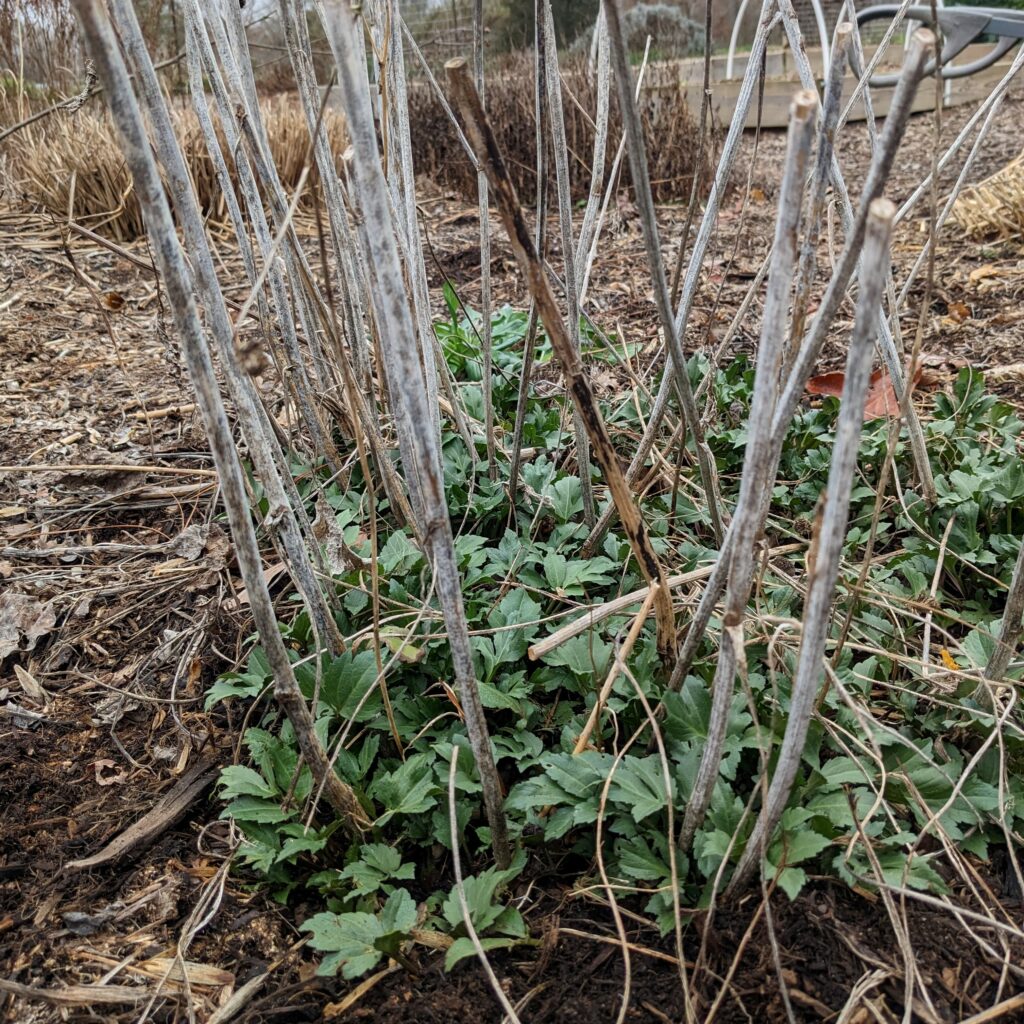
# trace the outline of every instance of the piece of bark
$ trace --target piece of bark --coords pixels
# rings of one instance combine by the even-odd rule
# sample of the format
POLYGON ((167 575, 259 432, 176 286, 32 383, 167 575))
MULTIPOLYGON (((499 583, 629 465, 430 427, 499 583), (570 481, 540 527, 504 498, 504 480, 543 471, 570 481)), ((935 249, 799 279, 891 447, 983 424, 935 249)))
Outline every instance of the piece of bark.
POLYGON ((153 994, 150 988, 109 985, 75 985, 60 989, 46 989, 18 983, 0 978, 0 992, 6 992, 28 1001, 42 1001, 62 1006, 74 1007, 100 1005, 133 1004, 149 1000, 153 994))
POLYGON ((93 856, 65 863, 63 871, 75 872, 89 869, 113 862, 148 845, 182 818, 189 807, 215 780, 218 770, 217 765, 207 760, 198 764, 177 782, 175 786, 145 815, 122 832, 93 856))

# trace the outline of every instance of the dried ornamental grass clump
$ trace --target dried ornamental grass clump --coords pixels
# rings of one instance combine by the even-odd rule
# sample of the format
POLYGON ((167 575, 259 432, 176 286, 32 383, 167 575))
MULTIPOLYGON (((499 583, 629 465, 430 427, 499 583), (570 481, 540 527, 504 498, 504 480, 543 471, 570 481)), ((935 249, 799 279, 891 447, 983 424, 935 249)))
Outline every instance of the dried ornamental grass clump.
POLYGON ((1024 228, 1024 154, 1021 154, 1007 165, 983 181, 964 190, 956 200, 949 215, 955 225, 972 237, 1009 237, 1019 235, 1024 228))
MULTIPOLYGON (((684 94, 679 89, 645 91, 640 104, 652 189, 658 202, 688 199, 699 155, 699 133, 684 94)), ((524 54, 509 58, 486 79, 486 107, 503 153, 507 155, 508 170, 519 195, 532 196, 536 190, 536 151, 534 105, 535 74, 531 56, 524 54)), ((470 195, 476 188, 476 172, 468 162, 457 156, 459 143, 449 119, 428 83, 416 81, 409 86, 409 113, 417 172, 448 188, 470 195)), ((592 173, 589 157, 594 151, 595 125, 592 114, 598 107, 598 83, 583 59, 575 57, 561 63, 560 74, 566 96, 564 107, 565 132, 572 194, 575 199, 586 199, 592 173)), ((617 104, 611 103, 610 137, 617 140, 623 129, 617 104)), ((615 145, 606 149, 604 168, 607 177, 615 159, 615 145)), ((624 169, 623 183, 628 183, 629 173, 624 169)))
MULTIPOLYGON (((81 109, 73 115, 58 115, 10 139, 8 172, 26 198, 60 221, 70 219, 121 242, 141 236, 145 230, 140 210, 113 125, 106 114, 81 109)), ((284 187, 290 191, 298 187, 307 156, 309 136, 302 110, 294 95, 280 95, 262 100, 261 109, 273 159, 284 187)), ((193 110, 173 110, 173 123, 204 215, 220 221, 226 214, 223 194, 193 110)), ((333 152, 340 158, 347 144, 343 118, 336 110, 325 110, 323 120, 333 152)))

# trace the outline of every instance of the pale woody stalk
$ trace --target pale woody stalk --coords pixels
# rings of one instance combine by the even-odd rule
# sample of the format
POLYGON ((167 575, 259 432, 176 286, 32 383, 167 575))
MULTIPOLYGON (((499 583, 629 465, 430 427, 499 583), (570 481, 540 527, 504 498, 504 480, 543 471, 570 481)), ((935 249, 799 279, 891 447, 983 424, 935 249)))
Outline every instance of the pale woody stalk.
MULTIPOLYGON (((337 469, 340 459, 315 408, 312 387, 299 343, 296 325, 296 311, 307 337, 316 336, 311 318, 306 315, 307 308, 300 295, 293 307, 278 259, 272 257, 273 241, 256 181, 257 175, 263 182, 278 231, 287 230, 287 200, 261 135, 262 121, 257 104, 253 113, 241 103, 245 93, 244 78, 238 71, 223 24, 217 16, 205 18, 197 0, 185 0, 186 21, 192 24, 202 63, 216 101, 226 140, 238 173, 239 186, 249 212, 258 250, 269 263, 267 277, 276 310, 287 361, 287 371, 282 375, 294 396, 314 448, 326 458, 333 471, 337 469), (212 32, 222 64, 219 69, 207 31, 208 27, 212 32), (246 135, 250 145, 248 155, 242 142, 246 135)), ((298 276, 291 264, 295 254, 286 245, 280 253, 297 294, 300 288, 298 276)))
POLYGON ((754 389, 747 427, 747 442, 739 496, 733 518, 731 552, 722 641, 712 689, 712 707, 707 737, 693 790, 689 796, 679 839, 686 850, 703 818, 717 782, 737 671, 744 672, 744 620, 751 589, 756 550, 760 538, 764 494, 774 477, 770 446, 770 424, 778 400, 780 367, 783 357, 789 303, 797 257, 797 241, 818 96, 805 91, 798 93, 791 104, 789 131, 760 341, 758 346, 754 389))
POLYGON ((853 34, 851 22, 844 21, 837 25, 830 50, 829 74, 823 99, 815 163, 811 179, 812 184, 811 199, 804 236, 801 246, 799 267, 793 302, 793 314, 786 357, 781 378, 783 382, 788 378, 793 358, 802 337, 812 285, 817 267, 817 250, 828 191, 847 57, 853 34))
MULTIPOLYGON (((488 472, 491 480, 495 480, 497 475, 495 455, 493 392, 493 351, 491 309, 491 250, 488 185, 486 176, 482 169, 477 170, 481 281, 481 304, 482 384, 488 472)), ((484 45, 483 0, 475 0, 473 8, 473 61, 476 86, 482 102, 484 101, 484 45)))
MULTIPOLYGON (((746 120, 756 89, 769 35, 780 19, 774 11, 775 0, 763 0, 757 31, 737 98, 736 109, 722 149, 722 153, 706 205, 685 277, 675 318, 675 332, 680 339, 685 339, 690 312, 698 289, 703 261, 715 231, 720 203, 739 152, 746 120)), ((667 364, 643 435, 626 473, 627 482, 634 482, 646 462, 660 429, 675 377, 672 366, 667 364)), ((601 516, 582 547, 584 556, 593 554, 615 514, 615 508, 608 508, 601 516)))
MULTIPOLYGON (((879 197, 890 172, 911 111, 914 95, 934 38, 930 32, 919 30, 893 95, 889 113, 865 181, 861 202, 855 220, 819 308, 794 361, 793 369, 784 385, 771 425, 771 468, 765 493, 767 501, 776 476, 785 438, 832 324, 844 299, 861 251, 870 201, 879 197)), ((689 626, 669 686, 673 690, 680 685, 701 643, 715 606, 726 584, 734 530, 730 529, 713 571, 689 626)), ((762 514, 768 513, 766 503, 762 514)))
POLYGON ((415 182, 401 18, 396 4, 388 0, 379 0, 362 11, 364 20, 370 10, 374 17, 373 27, 382 53, 386 54, 386 64, 381 70, 386 82, 386 120, 389 136, 387 174, 397 214, 394 220, 402 252, 414 317, 420 339, 420 354, 427 399, 436 426, 438 447, 441 439, 441 423, 438 389, 439 376, 451 406, 453 420, 475 461, 476 449, 448 368, 435 335, 419 227, 419 216, 416 201, 415 182))
POLYGON ((362 30, 350 5, 334 2, 324 9, 324 26, 337 67, 339 94, 346 114, 353 155, 349 165, 355 197, 363 217, 361 236, 366 246, 365 259, 375 275, 374 308, 384 359, 392 367, 392 400, 402 413, 396 417, 403 465, 419 523, 445 619, 454 668, 455 680, 469 739, 479 771, 495 860, 503 868, 511 861, 501 791, 475 675, 447 504, 440 472, 441 463, 436 430, 423 384, 417 336, 406 295, 390 213, 386 183, 380 159, 365 67, 360 60, 356 35, 362 30))
POLYGON ((466 126, 467 134, 480 163, 484 167, 515 256, 558 360, 569 392, 588 432, 595 456, 604 476, 639 568, 648 584, 660 583, 655 607, 658 651, 663 660, 671 659, 675 649, 675 624, 670 595, 662 567, 654 551, 642 516, 620 468, 617 457, 580 356, 573 346, 546 272, 535 248, 514 188, 492 130, 481 107, 464 59, 458 58, 446 63, 448 81, 466 126))
POLYGON ((320 639, 334 655, 340 652, 343 646, 340 633, 316 579, 305 548, 312 534, 300 503, 296 505, 286 491, 279 468, 286 464, 250 378, 240 368, 233 344, 233 330, 217 277, 201 214, 188 171, 132 4, 126 0, 112 0, 111 7, 127 55, 136 67, 141 96, 154 132, 157 153, 169 179, 170 191, 191 258, 198 290, 210 324, 218 355, 250 454, 265 489, 270 508, 266 524, 279 540, 287 564, 320 639))
MULTIPOLYGON (((887 318, 880 310, 880 350, 887 367, 906 425, 919 485, 926 503, 932 506, 936 499, 935 487, 922 427, 912 400, 902 361, 887 318)), ((778 0, 784 28, 794 55, 800 81, 804 88, 815 89, 815 78, 806 54, 797 17, 791 0, 778 0)), ((839 206, 844 233, 848 236, 855 228, 855 212, 838 162, 833 156, 832 167, 833 185, 839 199, 839 206)), ((923 29, 914 33, 897 90, 904 84, 907 66, 916 66, 922 47, 933 53, 935 37, 931 30, 923 29)), ((869 130, 874 148, 874 123, 872 118, 869 97, 865 94, 869 115, 869 130)), ((886 131, 892 114, 891 109, 886 119, 886 131)), ((864 192, 860 206, 864 207, 864 192)), ((894 93, 893 106, 897 103, 894 93)))
POLYGON ((299 748, 315 779, 323 784, 326 798, 349 830, 360 831, 367 822, 354 792, 335 773, 315 735, 312 717, 298 686, 280 632, 263 573, 262 561, 249 509, 244 480, 193 295, 191 278, 175 231, 164 190, 116 39, 96 0, 74 0, 87 45, 107 93, 112 117, 122 138, 122 145, 153 245, 154 260, 164 283, 214 460, 242 577, 250 598, 250 605, 274 678, 274 696, 293 724, 299 748))
POLYGON ((617 94, 627 140, 634 194, 639 209, 656 303, 668 354, 666 376, 672 368, 685 423, 693 439, 700 473, 716 543, 721 544, 724 535, 723 520, 716 473, 711 453, 705 441, 699 414, 688 374, 687 359, 679 329, 673 319, 667 276, 662 255, 639 110, 634 97, 633 82, 624 41, 618 0, 605 0, 606 19, 617 88, 617 94))
MULTIPOLYGON (((601 7, 595 27, 597 99, 594 148, 591 164, 591 182, 575 254, 574 276, 577 280, 577 290, 581 307, 587 273, 579 274, 598 231, 610 115, 610 69, 604 6, 601 7)), ((535 51, 536 71, 535 83, 537 200, 536 250, 542 254, 547 200, 547 184, 545 146, 547 117, 546 29, 542 12, 543 2, 536 3, 535 51)), ((531 303, 520 388, 517 405, 511 455, 510 492, 514 493, 517 486, 521 458, 520 453, 538 323, 535 303, 531 303)))
MULTIPOLYGON (((262 253, 269 253, 272 242, 256 180, 243 150, 234 106, 230 101, 206 33, 196 0, 185 0, 187 45, 186 57, 193 94, 193 102, 211 157, 218 166, 224 166, 224 158, 206 104, 203 79, 205 75, 215 100, 226 142, 233 155, 240 190, 251 218, 251 224, 243 219, 231 184, 224 169, 225 199, 250 283, 256 285, 258 276, 249 236, 250 225, 262 253)), ((402 485, 387 453, 379 428, 376 408, 368 408, 374 396, 357 387, 349 387, 354 418, 364 429, 390 502, 401 520, 411 523, 413 518, 402 485)), ((296 329, 285 283, 276 260, 267 267, 267 277, 278 313, 280 330, 294 334, 296 329)), ((301 517, 301 504, 287 472, 282 477, 297 515, 301 517)), ((359 370, 350 370, 345 353, 337 352, 335 356, 344 377, 359 370)), ((261 316, 267 322, 265 302, 261 291, 256 297, 261 316)), ((309 275, 303 274, 299 284, 301 288, 309 275)), ((327 324, 328 331, 333 333, 333 325, 327 324)))
MULTIPOLYGON (((563 276, 567 301, 567 314, 569 338, 577 355, 581 351, 579 294, 572 226, 572 203, 560 76, 553 16, 549 0, 545 0, 543 7, 543 28, 545 52, 545 79, 558 200, 559 220, 564 271, 563 276)), ((574 406, 573 419, 584 519, 589 529, 595 524, 595 509, 590 464, 590 446, 586 427, 578 410, 574 406)))
POLYGON ((320 97, 310 53, 310 45, 304 7, 300 0, 278 0, 285 43, 295 76, 298 93, 310 134, 315 131, 314 150, 319 177, 323 187, 326 211, 338 268, 338 279, 345 330, 357 376, 364 385, 370 378, 369 357, 364 332, 360 290, 360 276, 355 263, 358 256, 353 235, 346 216, 342 185, 338 177, 336 165, 322 124, 317 129, 320 106, 320 97))
POLYGON ((854 329, 848 352, 841 403, 817 545, 803 617, 802 636, 785 732, 774 772, 762 810, 739 863, 732 884, 739 887, 758 864, 787 805, 800 764, 824 671, 824 652, 832 616, 840 561, 846 536, 853 479, 856 470, 865 403, 890 256, 889 247, 895 207, 889 200, 877 199, 871 203, 867 221, 854 329))
MULTIPOLYGON (((535 249, 542 257, 545 250, 548 182, 548 166, 545 141, 547 130, 546 53, 542 11, 544 0, 534 0, 534 89, 536 172, 535 229, 535 249)), ((522 454, 522 442, 528 405, 539 321, 536 302, 531 300, 529 311, 510 455, 509 494, 514 496, 518 491, 522 454)), ((456 118, 454 119, 460 138, 465 140, 472 161, 479 171, 480 165, 456 118)), ((453 116, 450 106, 446 104, 446 109, 453 116)))
POLYGON ((575 253, 575 265, 580 303, 584 300, 582 293, 584 277, 580 274, 595 235, 605 175, 605 160, 609 130, 611 78, 606 7, 602 2, 594 30, 594 43, 596 47, 597 61, 594 70, 597 87, 597 99, 595 115, 595 139, 591 165, 591 175, 588 196, 575 253))

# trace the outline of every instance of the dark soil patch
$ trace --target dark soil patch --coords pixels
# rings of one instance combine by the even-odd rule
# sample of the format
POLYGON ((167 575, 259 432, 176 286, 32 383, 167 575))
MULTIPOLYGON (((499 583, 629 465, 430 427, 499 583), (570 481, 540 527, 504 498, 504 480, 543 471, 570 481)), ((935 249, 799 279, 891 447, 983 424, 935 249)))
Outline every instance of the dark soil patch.
MULTIPOLYGON (((784 896, 772 900, 773 928, 780 956, 775 961, 764 916, 758 913, 759 897, 719 910, 712 921, 695 918, 684 939, 690 988, 699 1020, 706 1020, 728 977, 714 1020, 724 1023, 787 1021, 786 997, 796 1022, 832 1020, 846 1007, 852 1020, 900 1020, 907 997, 900 946, 880 904, 827 884, 809 889, 791 904, 784 896), (693 965, 706 927, 705 956, 699 968, 693 965), (742 943, 745 947, 737 965, 732 964, 742 943), (850 995, 860 985, 862 999, 850 995)), ((498 982, 525 1022, 582 1024, 616 1019, 622 1007, 625 977, 622 952, 608 912, 576 902, 559 915, 550 913, 533 928, 543 939, 541 950, 496 952, 489 957, 498 982)), ((914 1020, 959 1021, 1023 989, 1020 980, 1001 985, 999 961, 980 965, 977 945, 943 912, 910 904, 905 918, 917 972, 913 995, 914 1020)), ((393 968, 377 974, 371 988, 347 1004, 343 1018, 385 1024, 472 1024, 480 1020, 500 1020, 501 1011, 487 977, 475 962, 467 961, 445 975, 439 955, 415 956, 416 974, 393 968)), ((673 943, 645 930, 631 930, 630 989, 625 1020, 645 1024, 684 1020, 685 1010, 673 943)), ((279 992, 271 1007, 254 1004, 246 1021, 319 1020, 325 998, 340 1009, 346 988, 331 981, 316 1002, 307 987, 297 988, 285 1001, 279 992)), ((1008 961, 1020 968, 1023 948, 1008 950, 1008 961)), ((998 936, 987 931, 985 939, 999 946, 998 936)))

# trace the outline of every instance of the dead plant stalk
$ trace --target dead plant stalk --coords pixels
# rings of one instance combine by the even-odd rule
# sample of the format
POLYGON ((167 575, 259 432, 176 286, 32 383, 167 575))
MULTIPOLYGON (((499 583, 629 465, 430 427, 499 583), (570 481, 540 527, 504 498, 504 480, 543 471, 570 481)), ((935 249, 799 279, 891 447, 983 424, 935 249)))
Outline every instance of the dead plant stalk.
POLYGON ((315 778, 325 783, 325 796, 349 829, 359 832, 367 821, 353 790, 335 774, 314 731, 312 716, 301 693, 279 631, 276 617, 263 572, 262 561, 250 514, 243 476, 192 292, 192 284, 139 110, 119 47, 98 0, 75 0, 75 8, 100 78, 108 94, 111 112, 121 135, 123 148, 151 234, 155 261, 164 282, 218 474, 240 568, 256 624, 263 639, 273 675, 275 696, 292 723, 300 749, 315 778))
POLYGON ((559 361, 575 406, 582 418, 638 565, 648 584, 660 583, 655 605, 659 653, 664 661, 675 654, 675 625, 669 590, 662 567, 654 551, 643 519, 619 466, 612 442, 579 354, 573 346, 544 268, 539 258, 502 156, 463 59, 456 58, 446 63, 446 73, 467 130, 467 135, 480 163, 485 169, 513 250, 559 361))
POLYGON ((732 531, 734 538, 731 550, 722 646, 715 672, 709 730, 693 791, 690 795, 680 834, 680 844, 686 849, 703 819, 718 777, 736 674, 745 672, 743 627, 753 579, 756 551, 763 520, 764 494, 770 491, 774 473, 770 443, 770 425, 778 400, 780 367, 783 358, 789 300, 793 280, 804 187, 817 106, 817 95, 801 90, 791 104, 789 132, 765 306, 748 427, 748 439, 732 531))
POLYGON ((337 67, 339 92, 346 112, 353 149, 351 169, 354 192, 362 212, 361 234, 366 258, 377 286, 372 293, 374 313, 386 362, 392 365, 391 399, 401 414, 396 416, 402 460, 443 610, 452 653, 456 682, 473 753, 479 770, 495 859, 500 867, 507 867, 511 860, 501 793, 486 721, 474 671, 458 567, 443 484, 438 440, 423 383, 423 369, 399 260, 366 76, 356 36, 362 31, 355 11, 347 6, 332 4, 323 11, 325 29, 337 67))
POLYGON ((653 281, 655 300, 686 425, 693 439, 701 478, 715 539, 720 545, 724 536, 723 518, 713 457, 706 443, 688 371, 687 359, 679 329, 673 318, 668 280, 662 255, 639 110, 634 96, 633 83, 627 57, 618 0, 606 0, 605 8, 619 104, 625 128, 635 197, 640 211, 648 264, 653 281))
POLYGON ((823 656, 832 614, 839 563, 846 534, 853 477, 856 470, 864 406, 878 326, 878 318, 889 262, 889 246, 895 207, 889 200, 877 199, 871 203, 867 223, 854 330, 848 353, 841 405, 815 559, 804 616, 802 639, 784 738, 765 803, 733 878, 733 886, 741 885, 759 861, 786 806, 798 771, 823 672, 823 656))

